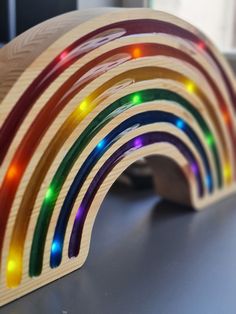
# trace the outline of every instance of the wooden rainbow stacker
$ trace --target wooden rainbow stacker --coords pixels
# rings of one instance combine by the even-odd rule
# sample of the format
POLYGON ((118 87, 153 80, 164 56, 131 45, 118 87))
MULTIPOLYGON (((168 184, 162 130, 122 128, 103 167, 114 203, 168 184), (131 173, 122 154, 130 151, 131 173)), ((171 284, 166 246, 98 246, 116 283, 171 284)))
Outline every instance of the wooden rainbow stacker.
POLYGON ((0 181, 0 305, 5 304, 82 266, 87 256, 94 221, 102 201, 113 183, 126 168, 140 158, 146 157, 154 173, 157 193, 165 198, 200 209, 236 192, 236 80, 226 61, 209 40, 192 26, 171 15, 147 9, 98 9, 79 12, 72 12, 47 21, 33 28, 17 38, 0 50, 0 160, 1 164, 0 181))

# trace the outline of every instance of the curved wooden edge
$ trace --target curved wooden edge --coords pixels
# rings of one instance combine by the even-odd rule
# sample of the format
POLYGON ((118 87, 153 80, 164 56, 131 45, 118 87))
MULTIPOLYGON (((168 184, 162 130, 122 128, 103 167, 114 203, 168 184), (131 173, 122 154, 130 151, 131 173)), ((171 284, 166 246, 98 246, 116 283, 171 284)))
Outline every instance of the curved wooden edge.
POLYGON ((154 157, 150 156, 146 158, 148 164, 151 168, 156 191, 157 195, 159 195, 165 199, 187 206, 192 206, 192 203, 190 190, 190 186, 181 168, 170 158, 162 156, 154 157))
POLYGON ((74 28, 98 16, 114 11, 114 8, 100 8, 96 9, 91 9, 80 11, 74 11, 60 15, 45 21, 29 29, 17 37, 0 49, 0 105, 4 98, 22 74, 26 68, 30 66, 34 60, 38 58, 46 49, 68 32, 74 28))

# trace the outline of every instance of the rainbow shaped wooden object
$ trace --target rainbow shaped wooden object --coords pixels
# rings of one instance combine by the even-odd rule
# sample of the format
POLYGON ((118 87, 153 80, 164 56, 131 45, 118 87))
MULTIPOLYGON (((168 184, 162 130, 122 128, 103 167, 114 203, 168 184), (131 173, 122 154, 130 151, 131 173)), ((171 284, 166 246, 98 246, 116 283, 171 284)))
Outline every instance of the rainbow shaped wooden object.
POLYGON ((177 18, 163 13, 146 9, 97 9, 81 12, 74 12, 63 15, 36 26, 17 38, 0 50, 0 122, 1 126, 0 143, 1 179, 0 202, 0 248, 1 252, 0 303, 5 304, 80 267, 87 257, 93 224, 101 203, 114 181, 129 165, 142 157, 146 157, 154 173, 157 192, 162 197, 200 209, 221 199, 236 191, 236 125, 235 121, 236 107, 236 80, 226 61, 208 39, 192 26, 177 18))

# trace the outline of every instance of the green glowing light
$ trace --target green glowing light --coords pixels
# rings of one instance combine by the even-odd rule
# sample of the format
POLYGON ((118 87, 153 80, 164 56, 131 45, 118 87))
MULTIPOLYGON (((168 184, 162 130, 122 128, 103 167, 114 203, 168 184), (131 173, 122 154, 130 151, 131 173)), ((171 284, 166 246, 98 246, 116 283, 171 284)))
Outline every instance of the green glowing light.
POLYGON ((214 138, 212 134, 208 134, 206 138, 207 143, 210 147, 211 146, 214 144, 214 138))
POLYGON ((132 103, 135 104, 140 104, 142 102, 141 95, 139 94, 135 94, 132 98, 132 103))
POLYGON ((53 195, 53 191, 52 187, 49 187, 47 191, 45 196, 45 200, 50 200, 51 199, 53 195))
POLYGON ((81 111, 86 111, 88 107, 88 104, 86 100, 84 100, 80 105, 79 107, 81 111))

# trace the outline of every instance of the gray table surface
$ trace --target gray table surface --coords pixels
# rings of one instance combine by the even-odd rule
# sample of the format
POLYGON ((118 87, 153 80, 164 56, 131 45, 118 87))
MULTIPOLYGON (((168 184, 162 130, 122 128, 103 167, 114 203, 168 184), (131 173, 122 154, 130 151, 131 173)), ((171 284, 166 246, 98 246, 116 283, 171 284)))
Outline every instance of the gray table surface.
POLYGON ((236 198, 230 198, 200 213, 196 213, 184 207, 158 200, 154 193, 148 192, 136 193, 132 192, 118 193, 117 189, 111 192, 105 200, 99 213, 94 228, 90 253, 86 263, 82 268, 0 309, 0 314, 36 314, 49 313, 70 314, 74 313, 89 314, 144 314, 236 314, 236 198))

